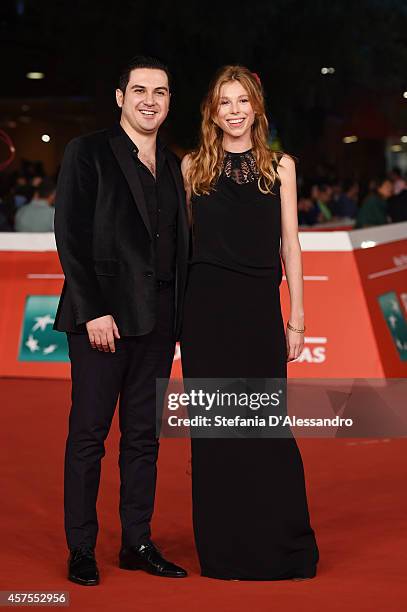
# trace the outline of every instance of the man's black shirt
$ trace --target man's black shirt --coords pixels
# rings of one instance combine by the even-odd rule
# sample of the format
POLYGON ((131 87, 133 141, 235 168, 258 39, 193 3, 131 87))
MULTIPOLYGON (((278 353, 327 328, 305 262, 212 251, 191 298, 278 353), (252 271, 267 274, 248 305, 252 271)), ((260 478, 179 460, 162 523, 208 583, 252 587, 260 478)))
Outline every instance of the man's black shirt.
POLYGON ((178 207, 178 200, 176 188, 166 156, 166 146, 158 139, 156 149, 156 179, 138 156, 138 148, 120 125, 129 147, 129 153, 135 161, 135 171, 138 171, 142 185, 155 246, 155 271, 157 280, 172 281, 175 276, 176 230, 178 207))

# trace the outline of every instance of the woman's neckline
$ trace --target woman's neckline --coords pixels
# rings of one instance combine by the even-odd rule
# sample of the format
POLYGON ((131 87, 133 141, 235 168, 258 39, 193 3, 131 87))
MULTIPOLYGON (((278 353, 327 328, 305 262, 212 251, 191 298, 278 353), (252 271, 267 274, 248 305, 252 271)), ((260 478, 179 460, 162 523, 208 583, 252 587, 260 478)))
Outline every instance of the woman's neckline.
POLYGON ((224 149, 225 154, 232 155, 244 155, 252 152, 253 148, 250 148, 250 149, 240 152, 233 152, 225 150, 224 149))

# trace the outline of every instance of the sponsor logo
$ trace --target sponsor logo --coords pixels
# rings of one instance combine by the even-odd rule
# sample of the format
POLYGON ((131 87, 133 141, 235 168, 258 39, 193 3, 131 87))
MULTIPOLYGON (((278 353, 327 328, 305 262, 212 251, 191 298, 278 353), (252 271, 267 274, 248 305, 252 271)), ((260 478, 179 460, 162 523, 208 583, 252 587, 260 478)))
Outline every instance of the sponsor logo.
POLYGON ((401 254, 399 255, 393 256, 393 261, 395 266, 402 266, 407 264, 407 254, 401 254))
POLYGON ((382 295, 378 296, 378 301, 392 339, 402 361, 407 361, 407 324, 406 319, 400 305, 397 295, 393 290, 382 295))
POLYGON ((26 300, 22 325, 22 330, 18 361, 41 361, 64 362, 69 361, 66 335, 56 331, 52 328, 59 299, 59 296, 28 296, 26 300))
POLYGON ((302 352, 298 359, 294 363, 321 363, 325 362, 326 358, 326 351, 327 337, 305 337, 304 342, 304 347, 302 352))

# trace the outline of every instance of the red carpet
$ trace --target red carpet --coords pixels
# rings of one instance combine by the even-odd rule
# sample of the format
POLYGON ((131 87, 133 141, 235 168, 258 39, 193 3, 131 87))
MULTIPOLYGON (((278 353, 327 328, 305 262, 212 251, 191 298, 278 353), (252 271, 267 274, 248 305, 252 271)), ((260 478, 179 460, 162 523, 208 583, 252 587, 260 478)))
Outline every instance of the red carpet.
POLYGON ((117 420, 108 439, 106 456, 103 462, 99 507, 100 527, 97 555, 102 581, 99 587, 80 587, 65 580, 67 553, 63 530, 62 493, 63 458, 69 402, 69 384, 62 381, 4 380, 0 381, 2 415, 1 440, 1 547, 0 590, 70 591, 72 610, 191 611, 195 612, 282 611, 399 611, 407 609, 406 475, 407 440, 299 440, 305 468, 312 525, 316 532, 321 558, 317 578, 303 582, 284 581, 263 583, 230 582, 200 578, 192 540, 188 440, 165 440, 161 443, 158 491, 153 531, 154 540, 170 558, 188 569, 191 577, 181 580, 160 579, 141 572, 126 572, 116 567, 120 535, 118 516, 117 420))

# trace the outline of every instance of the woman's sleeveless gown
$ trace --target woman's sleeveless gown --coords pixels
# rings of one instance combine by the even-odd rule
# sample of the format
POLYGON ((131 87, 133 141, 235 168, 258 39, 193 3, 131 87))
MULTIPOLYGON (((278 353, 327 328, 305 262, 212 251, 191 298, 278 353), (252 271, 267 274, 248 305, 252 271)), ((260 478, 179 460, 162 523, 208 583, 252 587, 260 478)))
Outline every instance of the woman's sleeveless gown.
MULTIPOLYGON (((184 378, 286 378, 286 343, 280 304, 279 286, 283 277, 280 255, 281 209, 278 181, 273 188, 274 194, 263 194, 258 187, 258 171, 251 150, 244 153, 226 153, 222 173, 213 192, 192 199, 193 223, 193 252, 190 264, 181 341, 182 366, 184 378)), ((294 438, 271 438, 209 439, 192 437, 191 441, 192 469, 193 519, 196 546, 203 576, 224 579, 257 580, 273 580, 315 576, 319 555, 314 533, 310 525, 301 455, 294 438)))

